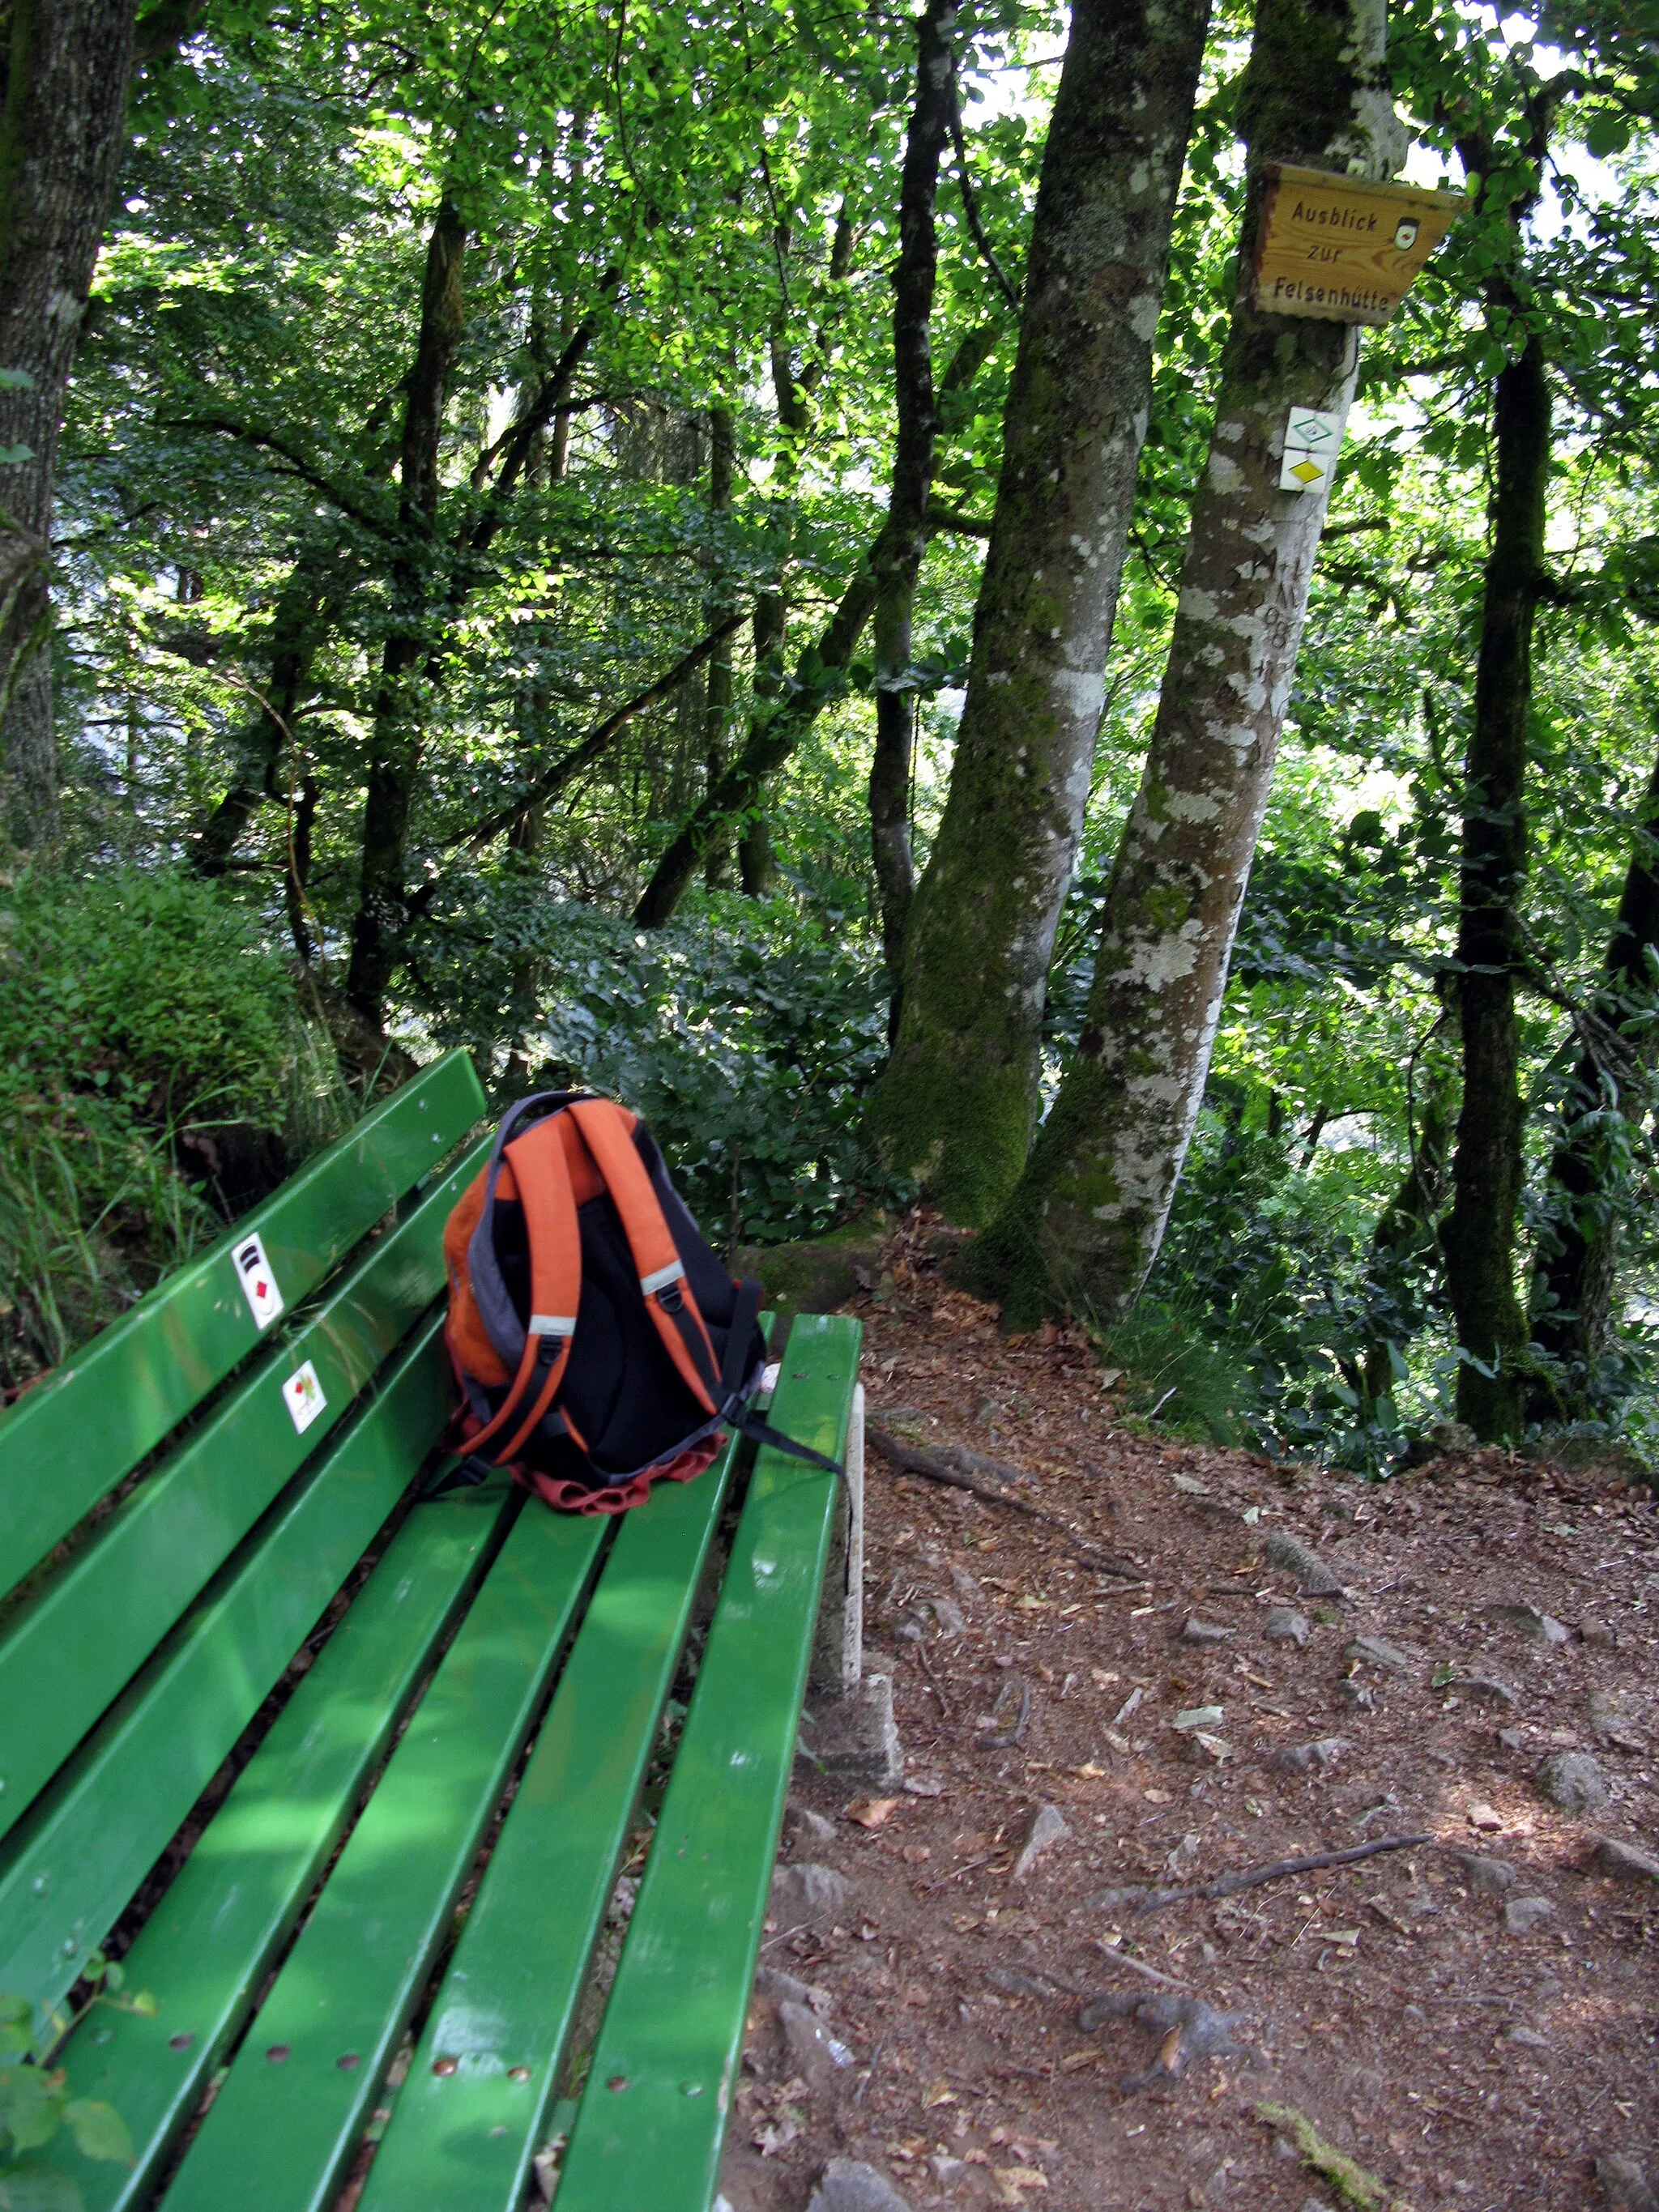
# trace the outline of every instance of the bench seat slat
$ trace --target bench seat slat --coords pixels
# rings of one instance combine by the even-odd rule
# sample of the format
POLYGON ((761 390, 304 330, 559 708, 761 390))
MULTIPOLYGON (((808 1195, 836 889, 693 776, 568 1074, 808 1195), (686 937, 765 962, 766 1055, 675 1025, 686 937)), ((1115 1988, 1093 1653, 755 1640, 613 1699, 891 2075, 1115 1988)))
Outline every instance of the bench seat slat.
POLYGON ((9 1828, 287 1482, 349 1410, 352 1400, 429 1305, 445 1281, 441 1237, 447 1214, 487 1154, 487 1144, 474 1149, 337 1289, 313 1321, 275 1352, 177 1453, 143 1483, 0 1638, 0 1836, 9 1828), (309 1362, 326 1403, 301 1433, 289 1412, 283 1385, 309 1362))
POLYGON ((100 1942, 397 1503, 448 1419, 453 1393, 441 1339, 441 1315, 434 1314, 394 1364, 379 1396, 312 1473, 299 1479, 0 1850, 0 1989, 54 2005, 77 1978, 87 1954, 100 1942))
POLYGON ((664 1485, 627 1516, 593 1596, 374 2161, 358 2212, 511 2212, 520 2204, 677 1661, 738 1446, 732 1443, 708 1474, 685 1486, 664 1485), (434 2074, 436 2058, 456 2060, 454 2071, 434 2074))
POLYGON ((82 2159, 64 2142, 53 2154, 79 2183, 85 2212, 130 2212, 143 2203, 317 1880, 447 1626, 487 1562, 507 1500, 472 1491, 410 1513, 130 1950, 124 1963, 129 1990, 150 1991, 158 2002, 154 2015, 94 2007, 64 2051, 72 2095, 107 2100, 125 2121, 138 2154, 133 2168, 82 2159))
MULTIPOLYGON (((556 2192, 558 2212, 606 2212, 648 2205, 651 2212, 706 2212, 713 2196, 788 1784, 836 1492, 836 1478, 769 1448, 758 1456, 673 1770, 556 2192)), ((846 1448, 857 1376, 860 1324, 848 1317, 798 1316, 792 1330, 769 1420, 794 1437, 840 1460, 846 1448)))
POLYGON ((260 1334, 234 1267, 233 1253, 252 1232, 259 1235, 290 1311, 393 1205, 428 1173, 484 1112, 484 1101, 469 1055, 458 1049, 422 1073, 313 1159, 209 1251, 190 1261, 0 1418, 0 1591, 12 1588, 260 1341, 260 1334))
POLYGON ((520 1515, 280 1973, 164 2200, 170 2212, 315 2212, 330 2203, 450 1921, 451 1913, 611 1528, 602 1521, 555 1516, 533 1506, 520 1515))

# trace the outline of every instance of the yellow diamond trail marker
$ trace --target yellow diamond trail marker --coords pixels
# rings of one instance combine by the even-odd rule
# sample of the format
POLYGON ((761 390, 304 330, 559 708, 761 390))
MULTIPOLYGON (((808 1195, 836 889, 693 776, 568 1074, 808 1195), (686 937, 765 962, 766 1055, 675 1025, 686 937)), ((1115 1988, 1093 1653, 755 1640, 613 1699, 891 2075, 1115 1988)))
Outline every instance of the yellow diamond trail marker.
POLYGON ((1302 493, 1328 485, 1334 471, 1345 426, 1345 414, 1293 407, 1287 419, 1284 454, 1279 486, 1281 490, 1302 493))
POLYGON ((1369 181, 1286 165, 1271 165, 1254 261, 1254 300, 1258 308, 1279 314, 1375 325, 1386 323, 1467 201, 1463 195, 1369 181))

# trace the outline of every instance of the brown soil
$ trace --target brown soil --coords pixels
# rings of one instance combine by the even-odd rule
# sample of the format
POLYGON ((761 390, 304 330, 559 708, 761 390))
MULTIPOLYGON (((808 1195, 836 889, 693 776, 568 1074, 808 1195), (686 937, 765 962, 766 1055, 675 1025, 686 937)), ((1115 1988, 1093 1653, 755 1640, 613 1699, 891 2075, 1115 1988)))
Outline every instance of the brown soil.
POLYGON ((1597 2155, 1659 2154, 1654 1967, 1659 1886, 1592 1870, 1596 1838, 1653 1845, 1659 1521, 1646 1495, 1494 1452, 1445 1461, 1377 1486, 1118 1425, 1088 1346, 1052 1328, 1004 1340, 992 1311, 946 1288, 925 1224, 902 1231, 880 1289, 860 1297, 870 1419, 924 1449, 955 1444, 1029 1471, 1030 1495, 1107 1552, 1145 1564, 1145 1588, 1083 1567, 1037 1522, 869 1461, 866 1647, 891 1666, 907 1778, 889 1803, 803 1775, 785 1856, 833 1866, 853 1885, 842 1925, 769 1940, 762 1959, 825 1992, 826 2026, 852 2054, 826 2087, 804 2084, 769 1999, 757 1999, 721 2184, 735 2212, 799 2212, 829 2157, 867 2160, 915 2207, 1020 2203, 1052 2209, 1343 2205, 1342 2185, 1305 2166, 1258 2109, 1291 2106, 1377 2182, 1377 2207, 1564 2208, 1606 2204, 1597 2155), (1138 1957, 1243 2023, 1240 2054, 1196 2057, 1176 2080, 1121 2086, 1190 2040, 1118 2015, 1085 2033, 1075 1993, 1158 1992, 1102 1946, 1138 1957), (1121 1894, 1414 1832, 1433 1840, 1350 1866, 1138 1916, 1121 1894), (1610 1786, 1605 1807, 1570 1817, 1540 1794, 1540 1763, 1565 1748, 1592 1753, 1610 1786), (1311 1598, 1263 1553, 1274 1531, 1296 1534, 1335 1566, 1346 1597, 1311 1598), (1041 1806, 1057 1807, 1069 1832, 1018 1881, 1013 1863, 1041 1806), (1487 1609, 1529 1602, 1567 1626, 1568 1641, 1548 1644, 1487 1609), (1483 1892, 1455 1854, 1476 1850, 1515 1869, 1507 1892, 1483 1892), (1285 1771, 1275 1753, 1340 1736, 1328 1771, 1285 1771), (1264 1635, 1273 1604, 1307 1617, 1306 1648, 1264 1635), (1403 1668, 1344 1656, 1365 1634, 1401 1648, 1403 1668), (1204 1705, 1223 1708, 1199 1743, 1175 1717, 1204 1705), (1505 1926, 1506 1905, 1548 1900, 1527 1933, 1505 1926), (1190 1616, 1232 1632, 1214 1645, 1180 1640, 1190 1616), (1032 1693, 1022 1740, 988 1747, 1013 1732, 1022 1686, 1032 1693), (1517 1701, 1458 1682, 1495 1676, 1517 1701))

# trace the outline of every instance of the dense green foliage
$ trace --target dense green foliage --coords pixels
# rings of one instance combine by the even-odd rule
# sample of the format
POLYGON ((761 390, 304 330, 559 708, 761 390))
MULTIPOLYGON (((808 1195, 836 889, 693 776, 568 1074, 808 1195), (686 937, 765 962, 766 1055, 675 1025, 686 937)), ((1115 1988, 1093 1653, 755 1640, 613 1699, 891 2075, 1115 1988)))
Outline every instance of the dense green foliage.
MULTIPOLYGON (((349 1104, 319 1013, 336 1015, 356 909, 365 787, 388 757, 413 769, 404 907, 387 1034, 416 1054, 465 1041, 499 1091, 579 1079, 618 1091, 659 1129, 694 1206, 718 1243, 807 1237, 904 1194, 879 1180, 858 1144, 862 1106, 887 1042, 865 786, 875 723, 866 653, 824 679, 815 642, 879 524, 892 438, 888 275, 913 64, 909 19, 893 9, 751 10, 739 0, 656 15, 358 0, 345 9, 210 9, 204 29, 138 83, 121 194, 80 355, 59 480, 58 731, 66 769, 66 847, 58 872, 19 872, 5 893, 0 994, 0 1292, 15 1374, 60 1355, 213 1223, 236 1194, 215 1185, 213 1129, 259 1132, 274 1171, 327 1133, 349 1104), (752 720, 822 682, 828 704, 756 811, 732 823, 670 927, 636 930, 629 916, 659 853, 752 720), (397 477, 428 239, 446 194, 465 230, 462 324, 443 398, 434 520, 413 536, 397 477), (721 711, 707 659, 569 761, 636 693, 667 677, 728 607, 742 616, 721 711), (228 791, 249 793, 225 874, 212 885, 189 872, 228 791), (388 641, 413 630, 419 667, 392 714, 383 686, 388 641), (710 482, 712 410, 730 411, 736 483, 728 503, 710 482)), ((1536 639, 1522 1012, 1529 1237, 1547 1242, 1547 1174, 1659 738, 1659 605, 1650 364, 1658 270, 1652 49, 1615 6, 1503 27, 1453 0, 1407 0, 1392 12, 1396 96, 1419 151, 1411 173, 1478 192, 1523 169, 1540 188, 1522 225, 1506 228, 1490 191, 1384 331, 1369 336, 1204 1114, 1170 1234, 1142 1310, 1118 1334, 1163 1417, 1380 1467, 1447 1403, 1457 1357, 1432 1231, 1385 1251, 1376 1229, 1424 1139, 1431 1096, 1455 1115, 1455 982, 1462 770, 1479 637, 1495 374, 1529 327, 1547 327, 1556 410, 1548 580, 1536 639), (1551 153, 1540 170, 1525 131, 1546 116, 1551 153)), ((1012 0, 965 11, 959 32, 970 207, 955 158, 940 185, 936 373, 982 330, 982 367, 943 399, 935 531, 920 580, 913 834, 925 857, 950 770, 1014 322, 969 215, 1018 284, 1063 21, 1012 0)), ((1079 875, 1061 925, 1048 1000, 1049 1087, 1075 1041, 1093 957, 1093 921, 1146 745, 1233 276, 1238 77, 1248 25, 1217 18, 1159 338, 1151 423, 1079 875)), ((1639 1429, 1647 1416, 1644 1314, 1656 1251, 1637 1009, 1626 1094, 1593 1109, 1626 1231, 1620 1279, 1621 1339, 1576 1409, 1595 1423, 1639 1429)))

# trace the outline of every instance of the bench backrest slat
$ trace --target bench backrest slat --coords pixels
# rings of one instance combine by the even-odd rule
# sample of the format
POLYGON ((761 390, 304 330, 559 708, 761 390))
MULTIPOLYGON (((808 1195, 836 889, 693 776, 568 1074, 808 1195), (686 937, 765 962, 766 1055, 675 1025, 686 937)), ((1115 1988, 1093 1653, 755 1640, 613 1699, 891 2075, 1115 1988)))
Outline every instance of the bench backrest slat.
POLYGON ((386 1211, 430 1170, 481 1116, 485 1103, 471 1058, 457 1050, 434 1064, 363 1118, 208 1252, 185 1264, 0 1419, 0 1591, 11 1588, 260 1341, 261 1334, 235 1264, 235 1254, 258 1235, 288 1309, 308 1294, 386 1211))
POLYGON ((378 1395, 310 1474, 277 1504, 0 1850, 0 1990, 54 2004, 78 1978, 87 1954, 102 1940, 338 1588, 394 1508, 451 1414, 453 1388, 436 1312, 392 1367, 378 1395))
POLYGON ((87 1543, 0 1632, 0 1836, 4 1834, 300 1467, 322 1447, 379 1366, 420 1319, 444 1285, 441 1239, 447 1215, 487 1155, 488 1139, 469 1151, 335 1287, 313 1321, 273 1350, 92 1534, 87 1543), (298 1425, 284 1390, 309 1365, 323 1404, 298 1425))

